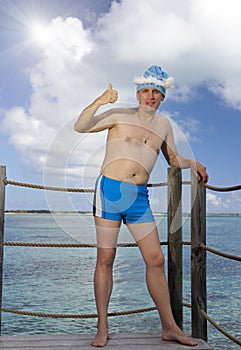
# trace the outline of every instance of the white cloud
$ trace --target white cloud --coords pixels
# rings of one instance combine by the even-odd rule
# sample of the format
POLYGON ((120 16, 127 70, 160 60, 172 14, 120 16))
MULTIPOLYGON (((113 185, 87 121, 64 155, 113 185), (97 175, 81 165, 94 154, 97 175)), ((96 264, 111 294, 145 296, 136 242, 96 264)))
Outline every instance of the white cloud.
POLYGON ((92 43, 90 39, 90 32, 84 29, 82 22, 78 18, 68 17, 65 21, 62 17, 58 17, 53 19, 49 25, 42 29, 40 38, 38 39, 39 43, 43 48, 44 56, 53 58, 59 61, 59 55, 61 56, 61 60, 64 58, 68 60, 71 58, 71 61, 78 61, 86 54, 90 53, 92 48, 92 43))
MULTIPOLYGON (((111 80, 119 91, 122 104, 127 105, 134 102, 134 87, 132 83, 133 78, 151 64, 161 64, 176 80, 176 89, 167 94, 169 98, 185 99, 193 95, 194 88, 205 83, 207 88, 222 98, 231 106, 241 110, 241 87, 239 83, 241 78, 241 50, 239 34, 241 30, 240 12, 241 4, 239 0, 226 0, 211 0, 207 2, 200 0, 173 0, 169 1, 159 0, 140 1, 125 0, 112 3, 110 11, 95 22, 95 27, 85 30, 80 19, 71 17, 64 19, 60 17, 53 19, 46 28, 47 42, 41 42, 42 49, 38 64, 28 71, 32 91, 27 106, 14 107, 5 112, 4 129, 9 136, 11 142, 22 154, 24 158, 40 170, 47 153, 57 170, 64 165, 57 160, 64 156, 72 178, 76 173, 86 171, 86 160, 91 158, 92 165, 99 165, 101 156, 97 151, 106 137, 102 134, 90 135, 84 142, 78 143, 82 136, 73 132, 71 126, 81 109, 99 95, 111 80), (62 132, 64 124, 68 125, 66 132, 62 132), (68 149, 70 154, 65 153, 68 149)), ((192 120, 190 133, 186 134, 187 138, 194 137, 198 126, 196 121, 192 120)), ((208 199, 213 206, 219 205, 219 197, 212 196, 208 199)))
POLYGON ((240 92, 241 94, 240 85, 240 75, 229 78, 225 81, 216 81, 209 84, 209 89, 214 93, 217 95, 223 96, 224 99, 227 104, 233 108, 241 111, 241 105, 240 92))
POLYGON ((2 132, 9 133, 9 140, 10 144, 14 145, 22 154, 25 160, 30 163, 34 164, 37 170, 40 171, 42 170, 45 159, 46 150, 50 141, 54 135, 54 129, 49 126, 44 120, 40 120, 36 119, 32 116, 27 114, 25 110, 21 107, 15 107, 6 112, 5 118, 1 124, 2 132))
POLYGON ((235 191, 237 192, 230 192, 215 194, 212 192, 208 192, 207 195, 207 212, 232 213, 240 213, 241 211, 241 196, 240 191, 235 191))
POLYGON ((224 206, 226 205, 222 204, 222 199, 216 195, 212 193, 208 193, 207 196, 208 205, 209 204, 212 206, 220 208, 223 206, 224 206))
POLYGON ((210 78, 229 78, 238 68, 240 72, 240 55, 239 34, 241 25, 239 15, 241 7, 239 0, 232 0, 232 7, 228 0, 211 0, 207 3, 200 0, 173 1, 153 0, 147 2, 126 0, 112 6, 112 11, 101 18, 99 24, 97 37, 102 45, 109 50, 117 61, 132 64, 143 69, 147 62, 153 63, 153 57, 164 66, 171 68, 180 81, 196 84, 210 78), (232 61, 233 65, 229 66, 232 61))

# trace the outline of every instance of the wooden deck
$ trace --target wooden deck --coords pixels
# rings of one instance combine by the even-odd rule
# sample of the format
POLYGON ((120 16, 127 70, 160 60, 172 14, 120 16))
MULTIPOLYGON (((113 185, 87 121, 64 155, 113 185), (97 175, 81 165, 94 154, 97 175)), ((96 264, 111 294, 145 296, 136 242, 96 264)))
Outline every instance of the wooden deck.
MULTIPOLYGON (((89 344, 93 338, 93 334, 48 334, 49 335, 3 336, 0 337, 0 349, 3 350, 58 350, 91 350, 95 349, 89 344)), ((192 347, 182 345, 175 342, 166 342, 162 341, 159 333, 119 333, 110 335, 109 341, 105 349, 110 350, 161 350, 186 350, 184 349, 208 350, 212 349, 207 343, 202 340, 198 340, 198 346, 192 347)))

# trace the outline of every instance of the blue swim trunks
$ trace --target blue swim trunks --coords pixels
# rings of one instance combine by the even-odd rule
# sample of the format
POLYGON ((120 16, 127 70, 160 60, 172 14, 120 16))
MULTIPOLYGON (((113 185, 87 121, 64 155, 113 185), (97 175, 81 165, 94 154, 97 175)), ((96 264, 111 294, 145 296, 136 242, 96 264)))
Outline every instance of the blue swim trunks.
POLYGON ((135 224, 147 222, 153 222, 154 218, 150 206, 148 195, 148 190, 146 185, 136 185, 109 178, 101 174, 96 180, 94 201, 93 206, 93 215, 110 220, 123 220, 124 223, 135 223, 135 224))

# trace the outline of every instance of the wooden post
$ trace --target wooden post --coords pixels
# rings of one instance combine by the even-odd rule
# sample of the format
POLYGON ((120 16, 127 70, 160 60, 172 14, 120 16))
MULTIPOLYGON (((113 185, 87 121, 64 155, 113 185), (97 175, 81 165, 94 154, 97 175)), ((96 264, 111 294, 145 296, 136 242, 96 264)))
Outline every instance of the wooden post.
POLYGON ((182 329, 183 323, 183 309, 182 302, 183 304, 182 259, 182 174, 180 169, 170 168, 168 170, 168 282, 170 294, 170 300, 174 318, 178 326, 182 329))
MULTIPOLYGON (((5 185, 3 181, 6 177, 6 167, 4 166, 0 166, 0 308, 2 308, 2 300, 3 280, 3 251, 4 231, 4 220, 5 202, 5 185)), ((0 336, 1 334, 1 311, 0 309, 0 336)))
POLYGON ((192 197, 191 222, 191 246, 192 250, 191 257, 191 292, 192 314, 192 336, 194 337, 201 338, 207 342, 207 320, 200 314, 199 310, 202 309, 206 312, 207 307, 206 292, 206 251, 199 246, 200 243, 206 244, 206 189, 197 183, 197 180, 194 174, 192 174, 191 199, 192 197))

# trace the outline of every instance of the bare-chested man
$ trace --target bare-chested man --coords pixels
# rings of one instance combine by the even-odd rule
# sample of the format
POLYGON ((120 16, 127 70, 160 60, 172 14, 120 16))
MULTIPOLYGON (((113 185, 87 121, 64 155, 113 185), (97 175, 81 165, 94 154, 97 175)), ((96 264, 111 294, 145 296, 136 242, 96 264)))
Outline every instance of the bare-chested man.
POLYGON ((146 187, 150 174, 161 150, 170 167, 181 168, 191 168, 201 182, 208 182, 208 176, 205 167, 196 161, 180 156, 176 150, 172 128, 168 119, 155 113, 164 99, 167 88, 172 87, 173 79, 158 66, 152 66, 139 78, 134 79, 137 86, 136 96, 139 103, 138 108, 114 108, 99 115, 95 115, 99 107, 109 103, 115 103, 118 97, 118 93, 110 84, 105 92, 86 108, 82 112, 75 124, 75 130, 82 133, 90 133, 108 130, 106 152, 100 175, 97 179, 94 202, 94 211, 97 239, 97 260, 94 280, 96 301, 98 316, 98 331, 91 345, 101 348, 107 344, 108 336, 108 328, 107 311, 112 289, 112 273, 116 250, 117 238, 122 220, 126 224, 137 243, 146 265, 146 279, 149 292, 158 310, 162 324, 162 340, 175 340, 183 344, 194 346, 198 343, 186 336, 175 323, 170 305, 169 292, 164 272, 164 257, 160 245, 156 226, 149 203, 147 187, 146 187))

